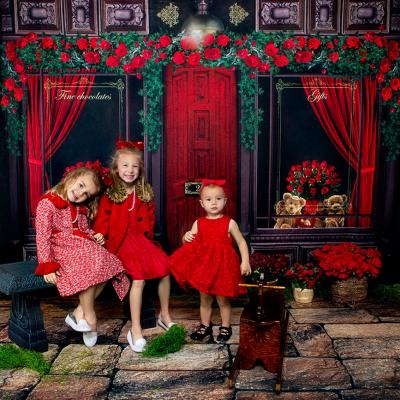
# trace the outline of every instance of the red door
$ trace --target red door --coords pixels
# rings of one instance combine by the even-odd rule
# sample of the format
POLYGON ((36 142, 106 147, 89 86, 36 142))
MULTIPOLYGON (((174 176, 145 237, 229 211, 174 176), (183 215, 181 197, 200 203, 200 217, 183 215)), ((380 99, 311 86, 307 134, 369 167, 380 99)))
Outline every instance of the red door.
POLYGON ((193 182, 200 178, 221 179, 227 179, 228 204, 226 208, 226 213, 236 219, 237 167, 237 121, 236 80, 234 72, 224 68, 180 67, 174 71, 171 64, 166 71, 165 103, 166 119, 166 129, 165 133, 166 149, 165 157, 166 167, 166 215, 167 237, 171 249, 177 248, 181 243, 181 236, 190 229, 195 219, 204 214, 200 205, 198 196, 186 195, 184 188, 185 182, 193 182))

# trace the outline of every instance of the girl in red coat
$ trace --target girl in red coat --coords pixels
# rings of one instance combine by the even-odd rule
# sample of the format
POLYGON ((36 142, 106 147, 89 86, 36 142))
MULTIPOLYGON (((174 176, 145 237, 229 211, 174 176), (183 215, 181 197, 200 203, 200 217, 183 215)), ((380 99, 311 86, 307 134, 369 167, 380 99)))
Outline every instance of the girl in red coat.
POLYGON ((231 306, 228 298, 238 296, 241 276, 250 274, 249 256, 247 244, 241 233, 237 224, 234 220, 222 213, 227 201, 224 189, 225 180, 204 180, 200 192, 200 203, 207 215, 194 221, 192 228, 183 237, 184 245, 171 255, 170 259, 172 271, 178 283, 185 288, 192 287, 200 291, 200 312, 201 324, 191 335, 192 340, 202 340, 208 337, 212 337, 212 325, 211 321, 212 305, 215 295, 219 306, 222 322, 217 339, 220 343, 226 342, 232 336, 231 321, 231 306), (232 244, 232 237, 238 246, 241 257, 241 262, 232 244))
POLYGON ((132 327, 127 336, 128 341, 133 351, 142 352, 147 342, 143 337, 140 322, 142 295, 145 280, 161 277, 158 288, 161 309, 157 324, 166 330, 174 324, 171 320, 168 307, 170 290, 169 263, 167 255, 152 240, 154 232, 155 217, 154 196, 150 184, 146 181, 142 156, 142 148, 138 147, 138 143, 118 141, 115 152, 112 158, 110 171, 113 182, 101 199, 99 206, 99 210, 94 227, 95 231, 103 235, 106 248, 117 255, 122 262, 128 275, 132 277, 133 282, 130 293, 130 306, 132 327))
POLYGON ((100 174, 103 170, 100 163, 96 162, 69 168, 62 181, 45 194, 38 203, 36 215, 36 234, 38 265, 35 274, 44 276, 44 281, 55 285, 62 296, 68 296, 79 293, 79 304, 73 313, 67 315, 65 322, 75 330, 83 333, 84 343, 89 347, 95 346, 97 340, 96 323, 96 315, 94 309, 94 300, 104 287, 104 283, 116 276, 112 283, 122 301, 129 288, 129 279, 125 276, 123 266, 119 259, 97 243, 97 239, 90 227, 88 222, 96 212, 101 182, 100 174))

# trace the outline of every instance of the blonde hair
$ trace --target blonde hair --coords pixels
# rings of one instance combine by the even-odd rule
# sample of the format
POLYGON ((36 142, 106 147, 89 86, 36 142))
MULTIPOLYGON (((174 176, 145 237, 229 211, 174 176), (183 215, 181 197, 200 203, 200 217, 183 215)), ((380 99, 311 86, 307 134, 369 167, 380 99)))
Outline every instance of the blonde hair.
POLYGON ((113 182, 113 186, 121 186, 125 187, 125 184, 118 174, 118 159, 121 154, 130 154, 136 156, 140 158, 139 167, 139 175, 137 179, 133 183, 137 195, 141 200, 145 202, 149 202, 153 200, 154 196, 153 191, 151 186, 148 182, 145 175, 144 165, 143 158, 143 153, 138 148, 134 147, 124 147, 124 148, 116 150, 112 156, 110 166, 110 174, 113 182))
POLYGON ((206 188, 212 188, 210 189, 218 188, 222 189, 223 193, 225 198, 227 198, 227 196, 225 188, 223 186, 213 183, 208 183, 210 184, 203 185, 200 190, 200 198, 201 198, 203 190, 206 188))
POLYGON ((67 195, 67 191, 69 186, 76 182, 79 177, 86 175, 91 177, 95 186, 97 190, 97 193, 90 197, 83 203, 89 210, 88 216, 89 220, 93 220, 97 214, 98 208, 99 197, 98 195, 102 187, 101 179, 98 173, 93 169, 86 167, 81 167, 72 170, 68 172, 66 176, 57 184, 49 190, 48 189, 47 193, 55 193, 65 198, 67 195))

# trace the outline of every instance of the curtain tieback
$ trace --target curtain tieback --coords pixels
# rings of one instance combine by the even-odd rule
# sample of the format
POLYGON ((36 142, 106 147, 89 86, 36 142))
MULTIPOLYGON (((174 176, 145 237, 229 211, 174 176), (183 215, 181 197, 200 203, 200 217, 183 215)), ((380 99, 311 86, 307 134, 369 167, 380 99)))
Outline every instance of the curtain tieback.
POLYGON ((368 167, 364 168, 361 168, 361 171, 359 172, 364 173, 373 172, 375 171, 375 167, 368 167))
POLYGON ((42 166, 42 162, 41 160, 29 159, 28 158, 28 163, 30 164, 39 165, 37 166, 42 166))

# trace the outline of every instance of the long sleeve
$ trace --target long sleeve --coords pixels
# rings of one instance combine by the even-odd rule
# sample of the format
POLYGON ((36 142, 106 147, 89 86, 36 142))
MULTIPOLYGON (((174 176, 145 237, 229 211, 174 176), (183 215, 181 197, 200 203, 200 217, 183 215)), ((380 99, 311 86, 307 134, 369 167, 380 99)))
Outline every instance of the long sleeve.
POLYGON ((54 205, 48 199, 42 199, 38 205, 36 215, 36 239, 37 247, 38 265, 35 271, 35 275, 44 275, 58 270, 60 266, 53 258, 51 246, 51 240, 53 220, 55 209, 54 205))
POLYGON ((93 229, 95 233, 101 233, 106 237, 109 233, 111 210, 112 203, 104 194, 100 200, 98 208, 98 212, 93 225, 93 229))
POLYGON ((154 231, 156 218, 155 215, 155 203, 153 199, 148 205, 148 222, 149 226, 148 228, 149 234, 149 238, 152 239, 154 238, 154 231))

